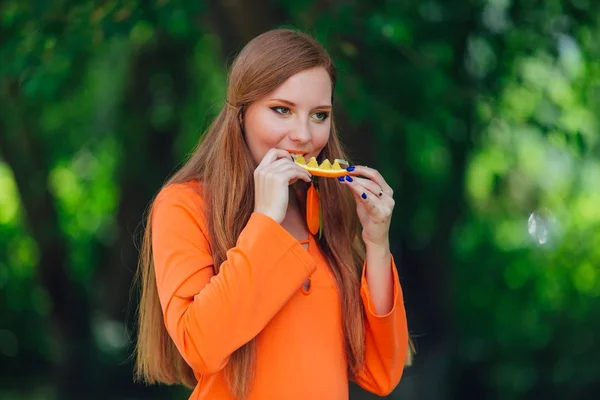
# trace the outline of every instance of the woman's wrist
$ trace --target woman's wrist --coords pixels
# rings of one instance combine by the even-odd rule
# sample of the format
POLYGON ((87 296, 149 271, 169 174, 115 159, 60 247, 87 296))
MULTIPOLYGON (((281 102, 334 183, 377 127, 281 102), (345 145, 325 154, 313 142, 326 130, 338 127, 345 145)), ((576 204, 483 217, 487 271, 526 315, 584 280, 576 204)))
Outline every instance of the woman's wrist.
POLYGON ((387 256, 390 252, 390 246, 389 241, 387 241, 383 243, 375 243, 365 242, 365 246, 367 253, 369 253, 375 255, 385 255, 387 256))

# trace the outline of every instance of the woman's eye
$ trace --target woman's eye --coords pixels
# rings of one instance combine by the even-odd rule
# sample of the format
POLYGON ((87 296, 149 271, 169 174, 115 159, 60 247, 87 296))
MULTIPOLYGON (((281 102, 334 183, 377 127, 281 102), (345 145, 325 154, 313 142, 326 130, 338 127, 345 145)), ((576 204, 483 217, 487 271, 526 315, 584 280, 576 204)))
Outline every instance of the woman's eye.
POLYGON ((326 112, 318 112, 314 114, 313 113, 313 118, 319 121, 323 121, 328 118, 329 114, 326 112))
POLYGON ((287 107, 279 106, 275 106, 277 107, 272 107, 271 109, 280 114, 286 115, 290 115, 291 113, 290 109, 287 107))

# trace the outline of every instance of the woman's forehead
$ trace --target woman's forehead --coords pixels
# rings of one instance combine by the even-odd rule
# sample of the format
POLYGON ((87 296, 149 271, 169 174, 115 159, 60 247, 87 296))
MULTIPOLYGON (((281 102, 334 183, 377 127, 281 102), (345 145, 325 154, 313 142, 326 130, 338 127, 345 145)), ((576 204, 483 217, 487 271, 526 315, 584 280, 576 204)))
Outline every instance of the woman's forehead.
POLYGON ((331 106, 331 101, 332 87, 331 80, 327 71, 322 67, 317 67, 308 70, 302 71, 290 77, 280 86, 267 96, 267 100, 274 99, 282 99, 293 103, 297 105, 322 106, 331 106))

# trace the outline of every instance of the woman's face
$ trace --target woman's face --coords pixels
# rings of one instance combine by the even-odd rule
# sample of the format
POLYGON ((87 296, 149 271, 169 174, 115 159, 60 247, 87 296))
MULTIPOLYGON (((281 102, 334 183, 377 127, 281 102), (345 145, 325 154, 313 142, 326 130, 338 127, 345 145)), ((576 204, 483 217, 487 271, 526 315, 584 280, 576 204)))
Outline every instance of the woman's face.
POLYGON ((325 68, 317 67, 294 74, 274 91, 249 105, 244 116, 244 126, 246 141, 253 157, 258 164, 270 148, 277 148, 305 155, 306 160, 319 154, 328 141, 331 125, 330 119, 331 111, 331 80, 325 68))

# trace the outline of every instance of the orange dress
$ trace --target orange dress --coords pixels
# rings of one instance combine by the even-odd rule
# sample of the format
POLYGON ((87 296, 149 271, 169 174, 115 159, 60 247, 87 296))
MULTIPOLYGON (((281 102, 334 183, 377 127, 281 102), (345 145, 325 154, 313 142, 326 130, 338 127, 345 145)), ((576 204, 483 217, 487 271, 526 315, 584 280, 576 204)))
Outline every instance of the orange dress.
MULTIPOLYGON (((348 400, 348 378, 345 354, 340 299, 334 278, 313 237, 309 235, 308 250, 278 223, 269 217, 259 213, 253 213, 238 239, 235 247, 230 249, 218 275, 214 274, 205 220, 202 214, 203 200, 195 188, 196 183, 170 185, 161 191, 153 207, 152 220, 152 243, 158 291, 168 332, 183 357, 193 370, 198 381, 190 399, 232 400, 224 376, 224 368, 231 353, 253 338, 257 338, 256 378, 248 399, 309 399, 348 400), (303 284, 310 277, 311 283, 309 290, 303 290, 303 284)), ((394 307, 387 315, 376 315, 372 304, 363 266, 361 295, 366 312, 366 349, 364 366, 353 380, 367 390, 379 395, 389 394, 400 381, 408 348, 408 332, 402 293, 393 259, 390 255, 394 281, 394 307)))

